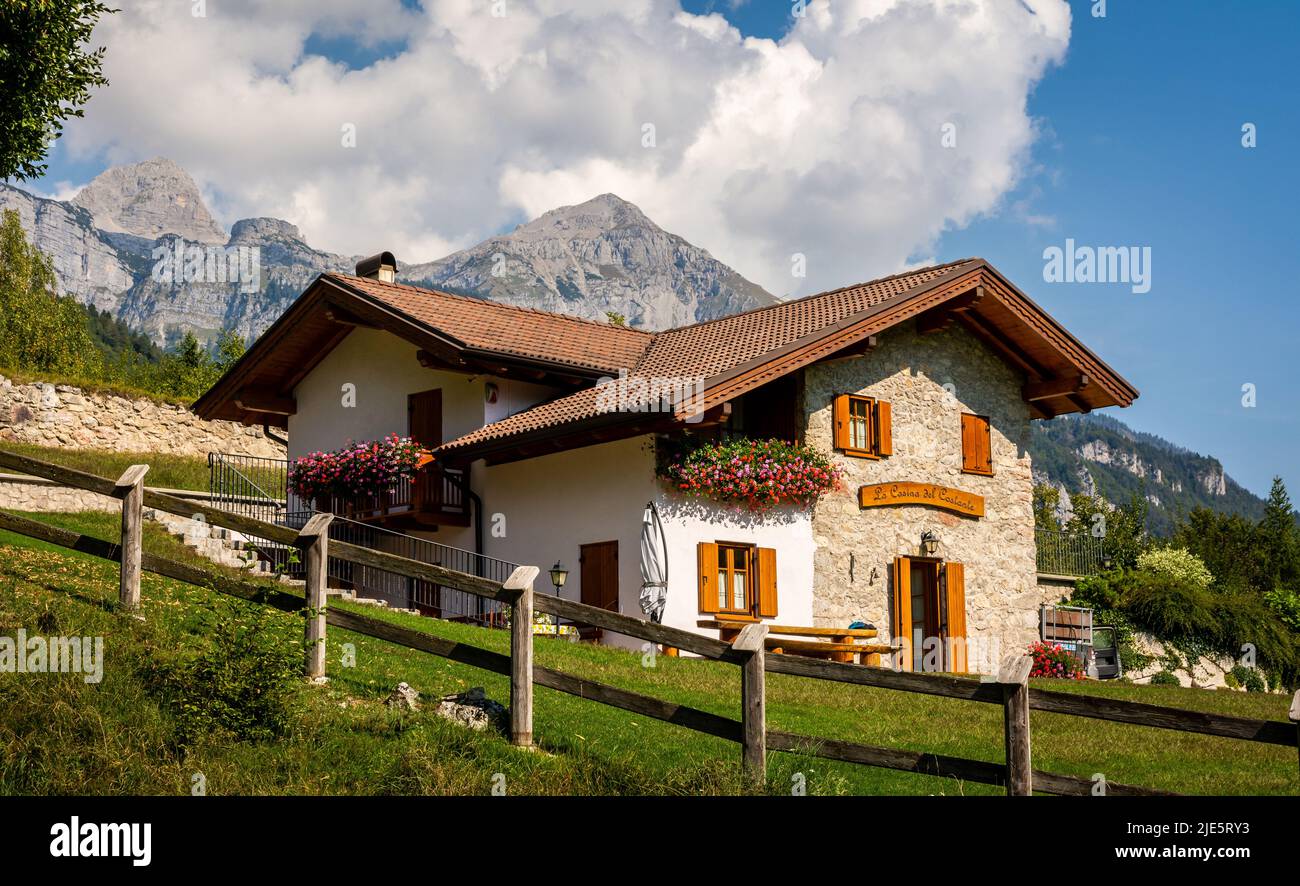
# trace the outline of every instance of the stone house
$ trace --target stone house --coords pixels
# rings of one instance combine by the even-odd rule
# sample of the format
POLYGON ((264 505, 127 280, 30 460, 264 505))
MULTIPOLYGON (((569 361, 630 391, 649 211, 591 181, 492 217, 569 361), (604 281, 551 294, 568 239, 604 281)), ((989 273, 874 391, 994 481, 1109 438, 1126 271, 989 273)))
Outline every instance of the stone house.
MULTIPOLYGON (((398 432, 427 446, 435 460, 379 508, 346 510, 352 517, 488 557, 543 566, 563 561, 575 575, 563 593, 596 605, 640 615, 642 516, 650 503, 660 515, 668 566, 663 623, 708 632, 748 621, 837 628, 867 622, 897 648, 895 667, 987 672, 1002 654, 1036 639, 1038 606, 1028 437, 1033 419, 1132 403, 1139 393, 981 258, 947 263, 695 325, 651 333, 397 284, 390 253, 358 264, 358 275, 323 274, 195 406, 200 416, 288 430, 289 458, 398 432), (805 507, 786 504, 761 512, 681 494, 656 472, 669 448, 737 436, 793 440, 824 452, 843 473, 842 488, 805 507)), ((420 608, 442 616, 456 615, 430 596, 420 608)))

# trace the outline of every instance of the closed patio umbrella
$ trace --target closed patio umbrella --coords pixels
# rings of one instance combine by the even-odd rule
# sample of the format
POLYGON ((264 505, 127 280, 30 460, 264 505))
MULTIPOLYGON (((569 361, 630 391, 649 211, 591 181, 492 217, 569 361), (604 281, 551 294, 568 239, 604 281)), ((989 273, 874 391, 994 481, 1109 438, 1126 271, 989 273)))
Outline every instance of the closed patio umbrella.
POLYGON ((648 502, 644 511, 641 538, 641 570, 643 582, 639 599, 642 610, 655 623, 661 623, 665 607, 667 583, 667 558, 666 543, 660 518, 653 502, 648 502))

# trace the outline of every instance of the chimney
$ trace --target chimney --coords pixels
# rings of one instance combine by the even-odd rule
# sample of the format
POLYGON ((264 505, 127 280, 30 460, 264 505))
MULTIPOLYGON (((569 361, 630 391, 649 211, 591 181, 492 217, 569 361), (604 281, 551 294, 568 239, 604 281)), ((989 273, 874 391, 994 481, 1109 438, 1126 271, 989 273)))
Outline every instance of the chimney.
POLYGON ((355 270, 357 276, 373 279, 388 283, 395 282, 397 264, 392 252, 382 252, 357 262, 355 270))

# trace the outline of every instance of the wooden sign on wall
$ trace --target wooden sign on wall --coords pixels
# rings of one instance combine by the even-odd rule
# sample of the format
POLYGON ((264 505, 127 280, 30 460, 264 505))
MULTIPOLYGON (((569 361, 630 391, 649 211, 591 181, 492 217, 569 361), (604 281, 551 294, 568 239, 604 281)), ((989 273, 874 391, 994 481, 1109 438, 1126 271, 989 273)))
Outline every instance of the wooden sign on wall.
POLYGON ((961 490, 935 484, 912 482, 893 482, 861 486, 859 494, 860 508, 916 504, 931 506, 969 516, 984 517, 985 509, 983 496, 961 490))

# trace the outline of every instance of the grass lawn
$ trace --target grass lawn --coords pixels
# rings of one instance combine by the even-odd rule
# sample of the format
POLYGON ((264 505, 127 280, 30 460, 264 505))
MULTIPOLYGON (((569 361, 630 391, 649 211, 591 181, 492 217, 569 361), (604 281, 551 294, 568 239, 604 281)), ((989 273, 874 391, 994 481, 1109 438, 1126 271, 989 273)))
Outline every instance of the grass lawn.
MULTIPOLYGON (((215 733, 184 751, 175 746, 175 715, 141 676, 154 660, 183 660, 206 647, 205 615, 226 610, 253 621, 263 609, 147 573, 143 579, 144 623, 115 612, 116 566, 0 531, 0 633, 100 634, 106 637, 105 680, 90 686, 74 675, 0 675, 0 793, 187 793, 194 773, 203 772, 209 794, 488 793, 498 772, 511 794, 708 794, 740 792, 738 745, 542 688, 535 690, 535 733, 544 753, 519 752, 497 736, 471 733, 424 712, 402 714, 383 707, 382 700, 400 680, 410 683, 426 699, 480 685, 502 702, 508 698, 507 678, 331 627, 327 659, 331 682, 324 688, 295 684, 289 730, 275 741, 240 741, 215 733), (355 667, 343 667, 344 643, 355 646, 355 667)), ((1190 793, 1247 794, 1300 792, 1295 749, 1033 712, 1032 721, 1035 768, 1190 793)), ((769 726, 805 734, 996 761, 1003 755, 1000 707, 772 674, 767 677, 769 726)), ((638 653, 538 639, 535 658, 541 664, 738 719, 740 675, 731 664, 658 656, 648 668, 638 653)), ((786 754, 770 754, 768 792, 788 795, 795 773, 803 773, 810 794, 997 794, 996 788, 786 754)), ((1244 716, 1285 720, 1288 699, 1278 696, 1115 684, 1041 682, 1043 686, 1244 716)), ((361 611, 440 636, 507 652, 507 633, 356 606, 361 611)), ((43 515, 35 518, 105 538, 115 537, 115 514, 43 515)), ((302 628, 298 616, 275 612, 261 619, 268 635, 296 652, 302 628)), ((156 553, 194 561, 180 543, 150 525, 145 546, 156 553)))
POLYGON ((113 479, 119 477, 126 468, 134 464, 148 464, 150 469, 146 477, 146 485, 163 488, 205 491, 209 488, 209 470, 206 456, 175 455, 162 452, 130 453, 96 449, 69 449, 42 446, 12 441, 2 441, 0 447, 16 454, 57 464, 69 468, 113 479))

